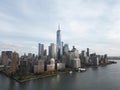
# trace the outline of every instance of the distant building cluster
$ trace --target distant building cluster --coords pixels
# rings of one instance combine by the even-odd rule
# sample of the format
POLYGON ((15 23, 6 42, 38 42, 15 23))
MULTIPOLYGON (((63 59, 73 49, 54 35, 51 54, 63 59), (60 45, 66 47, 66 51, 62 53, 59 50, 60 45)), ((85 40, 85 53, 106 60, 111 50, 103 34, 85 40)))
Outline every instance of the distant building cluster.
POLYGON ((66 68, 66 67, 73 68, 77 68, 82 67, 88 65, 98 65, 106 63, 108 63, 107 54, 103 55, 96 55, 96 53, 94 53, 90 54, 89 49, 88 47, 87 50, 88 51, 81 51, 81 53, 73 46, 72 50, 69 50, 69 46, 68 44, 64 44, 61 40, 61 32, 60 27, 59 27, 56 34, 56 45, 55 43, 51 43, 48 47, 48 50, 44 48, 44 44, 40 43, 38 45, 38 55, 32 54, 33 53, 28 53, 28 55, 24 54, 23 56, 19 57, 19 54, 17 52, 7 51, 3 51, 1 52, 0 63, 0 68, 4 68, 8 70, 10 71, 8 72, 26 73, 24 74, 31 73, 40 73, 53 71, 58 70, 62 70, 66 68))
POLYGON ((89 48, 87 48, 87 52, 83 51, 82 51, 80 55, 81 63, 83 65, 94 65, 107 64, 108 62, 107 54, 103 55, 96 55, 96 53, 89 54, 89 48))

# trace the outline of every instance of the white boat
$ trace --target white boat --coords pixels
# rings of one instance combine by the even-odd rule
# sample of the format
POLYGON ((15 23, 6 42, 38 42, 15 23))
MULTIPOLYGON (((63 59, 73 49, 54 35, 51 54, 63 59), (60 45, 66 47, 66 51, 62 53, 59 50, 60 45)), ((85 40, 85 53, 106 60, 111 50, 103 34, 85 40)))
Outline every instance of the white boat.
POLYGON ((76 71, 81 71, 82 72, 87 70, 84 68, 79 68, 81 67, 77 68, 76 67, 76 71))
POLYGON ((70 71, 68 72, 71 74, 74 72, 70 71))
POLYGON ((86 71, 86 69, 84 68, 80 68, 81 73, 82 71, 86 71))

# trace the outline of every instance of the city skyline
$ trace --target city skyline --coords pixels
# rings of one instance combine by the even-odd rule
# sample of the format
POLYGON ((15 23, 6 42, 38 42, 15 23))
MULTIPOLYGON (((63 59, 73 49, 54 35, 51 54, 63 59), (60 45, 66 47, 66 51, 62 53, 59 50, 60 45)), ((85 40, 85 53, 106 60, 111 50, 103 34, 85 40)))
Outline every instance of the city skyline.
POLYGON ((7 0, 1 1, 0 2, 0 43, 0 51, 5 51, 9 50, 16 51, 22 54, 31 52, 37 54, 38 52, 38 43, 42 43, 46 45, 45 46, 46 50, 50 43, 55 43, 56 41, 56 35, 57 27, 60 23, 61 27, 61 31, 62 35, 61 40, 65 43, 69 44, 70 48, 74 45, 78 50, 86 50, 86 48, 90 48, 91 50, 90 51, 100 54, 106 53, 111 56, 119 56, 120 51, 119 47, 120 43, 120 25, 119 27, 120 21, 119 22, 120 16, 120 1, 116 0, 112 1, 112 0, 107 1, 103 0, 96 0, 98 1, 92 0, 77 0, 75 1, 71 0, 67 1, 61 0, 56 0, 58 1, 53 0, 49 1, 37 0, 32 1, 32 0, 11 1, 7 0))

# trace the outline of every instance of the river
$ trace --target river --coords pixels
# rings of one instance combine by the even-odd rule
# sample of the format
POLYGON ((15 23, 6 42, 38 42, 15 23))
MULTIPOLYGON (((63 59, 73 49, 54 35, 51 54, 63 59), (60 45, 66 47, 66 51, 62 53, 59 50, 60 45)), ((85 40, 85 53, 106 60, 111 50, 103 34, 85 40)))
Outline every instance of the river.
POLYGON ((96 68, 87 68, 87 71, 85 72, 74 72, 71 74, 67 73, 63 74, 60 74, 56 76, 49 77, 36 80, 33 80, 22 83, 19 83, 11 79, 0 73, 0 90, 120 90, 120 61, 118 60, 117 59, 117 64, 113 64, 104 66, 100 66, 96 68))

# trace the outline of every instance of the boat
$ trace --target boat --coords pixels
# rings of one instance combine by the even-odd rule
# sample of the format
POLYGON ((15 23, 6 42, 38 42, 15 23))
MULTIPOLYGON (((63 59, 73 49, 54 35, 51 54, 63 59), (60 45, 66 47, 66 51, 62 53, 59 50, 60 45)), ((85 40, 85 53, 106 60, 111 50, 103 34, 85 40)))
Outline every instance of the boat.
POLYGON ((68 72, 71 74, 74 72, 70 71, 68 72))
POLYGON ((81 73, 82 72, 87 70, 84 68, 80 68, 81 73))
POLYGON ((81 67, 77 68, 76 67, 76 71, 78 71, 83 72, 87 70, 84 68, 79 68, 81 67))

